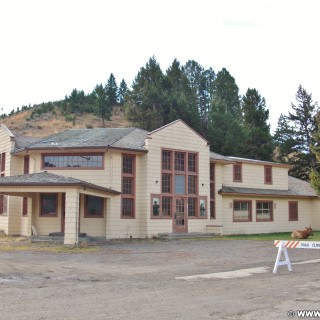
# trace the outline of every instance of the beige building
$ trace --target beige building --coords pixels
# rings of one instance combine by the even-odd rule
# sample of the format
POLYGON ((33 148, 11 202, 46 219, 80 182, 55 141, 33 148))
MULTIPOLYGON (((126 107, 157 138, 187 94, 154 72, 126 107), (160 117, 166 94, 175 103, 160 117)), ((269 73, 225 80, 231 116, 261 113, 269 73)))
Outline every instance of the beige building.
POLYGON ((64 244, 76 244, 81 234, 94 237, 117 238, 137 238, 157 236, 162 233, 204 233, 241 234, 291 231, 311 224, 314 229, 319 229, 319 200, 310 184, 288 176, 289 165, 223 156, 210 152, 207 141, 182 121, 178 120, 151 132, 136 128, 114 128, 69 130, 37 140, 13 134, 6 126, 0 125, 0 228, 7 234, 28 236, 35 235, 64 234, 64 244))

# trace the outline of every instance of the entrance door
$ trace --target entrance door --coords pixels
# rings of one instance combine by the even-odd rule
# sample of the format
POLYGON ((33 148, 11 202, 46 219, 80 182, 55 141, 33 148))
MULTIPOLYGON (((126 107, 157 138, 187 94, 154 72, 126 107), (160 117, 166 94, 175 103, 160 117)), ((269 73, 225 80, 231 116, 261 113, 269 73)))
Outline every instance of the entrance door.
POLYGON ((177 233, 188 232, 187 217, 187 212, 186 199, 184 198, 175 198, 174 201, 174 205, 173 210, 174 208, 173 221, 173 232, 177 233))

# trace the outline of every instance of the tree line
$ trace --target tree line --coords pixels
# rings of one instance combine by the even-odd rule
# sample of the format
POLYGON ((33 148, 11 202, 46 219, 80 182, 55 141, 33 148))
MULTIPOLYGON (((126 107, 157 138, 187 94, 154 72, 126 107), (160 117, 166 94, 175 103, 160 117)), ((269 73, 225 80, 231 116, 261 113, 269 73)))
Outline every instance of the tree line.
MULTIPOLYGON (((282 162, 292 164, 289 174, 305 180, 311 180, 315 186, 320 177, 319 163, 320 159, 320 134, 319 130, 320 118, 318 104, 312 101, 312 96, 300 84, 296 96, 296 103, 291 103, 292 111, 287 115, 281 114, 275 134, 270 134, 269 115, 265 98, 261 96, 256 88, 248 88, 244 95, 240 95, 236 81, 225 67, 216 73, 211 67, 207 69, 194 60, 189 60, 183 66, 176 58, 164 73, 155 57, 151 57, 144 66, 139 69, 130 89, 123 78, 118 87, 115 76, 111 73, 105 84, 97 84, 91 93, 85 94, 83 90, 73 89, 70 95, 66 95, 64 99, 53 103, 43 103, 32 108, 31 118, 45 112, 54 112, 57 106, 69 121, 74 120, 76 115, 86 112, 94 113, 101 118, 103 128, 106 120, 110 120, 114 106, 121 106, 125 112, 126 117, 132 125, 151 131, 177 119, 181 119, 207 139, 212 151, 228 156, 244 157, 251 159, 282 162)), ((23 106, 21 110, 25 110, 32 107, 23 106)))

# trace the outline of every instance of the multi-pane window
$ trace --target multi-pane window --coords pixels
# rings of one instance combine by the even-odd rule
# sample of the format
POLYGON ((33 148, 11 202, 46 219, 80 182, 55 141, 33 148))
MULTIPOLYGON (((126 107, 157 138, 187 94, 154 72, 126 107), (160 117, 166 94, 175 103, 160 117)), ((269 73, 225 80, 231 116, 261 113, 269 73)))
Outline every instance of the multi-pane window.
POLYGON ((272 184, 272 166, 264 166, 264 178, 265 184, 272 184))
POLYGON ((171 171, 171 163, 172 155, 172 151, 164 150, 162 153, 162 170, 167 170, 171 171))
POLYGON ((215 165, 216 164, 212 163, 210 165, 210 218, 215 219, 215 165))
POLYGON ((163 173, 162 176, 162 193, 171 193, 171 180, 172 176, 171 174, 163 173))
POLYGON ((233 220, 236 222, 247 222, 252 220, 251 215, 251 201, 244 201, 234 200, 233 205, 233 220))
MULTIPOLYGON (((202 216, 200 212, 198 178, 198 154, 196 153, 170 150, 162 150, 161 161, 162 159, 161 170, 161 195, 153 195, 151 200, 152 202, 151 210, 153 218, 161 218, 172 217, 172 213, 177 211, 176 202, 180 199, 182 199, 185 206, 189 208, 184 212, 188 212, 189 217, 199 217, 204 218, 206 215, 206 211, 202 210, 202 216), (154 206, 154 200, 159 200, 159 212, 154 206)), ((207 200, 201 200, 205 203, 207 200)))
POLYGON ((162 216, 165 217, 171 217, 172 207, 172 199, 171 197, 167 197, 163 196, 162 199, 162 216))
POLYGON ((43 169, 53 169, 57 168, 62 169, 70 169, 74 168, 75 169, 79 168, 92 169, 103 169, 103 154, 87 153, 82 154, 60 154, 42 155, 42 165, 43 169))
MULTIPOLYGON (((7 202, 8 196, 4 195, 0 195, 0 215, 6 215, 7 213, 7 202)), ((0 156, 0 177, 4 177, 5 175, 6 153, 1 153, 0 156)))
POLYGON ((135 155, 127 155, 123 154, 122 157, 122 211, 121 218, 134 218, 134 214, 135 184, 135 155))
POLYGON ((256 204, 256 221, 272 221, 273 219, 273 205, 272 201, 257 201, 256 204))
POLYGON ((91 217, 92 218, 102 218, 104 215, 104 200, 103 198, 94 196, 86 195, 85 198, 85 211, 84 216, 87 218, 91 217))
POLYGON ((185 171, 185 153, 179 152, 175 152, 175 171, 185 171))
POLYGON ((48 217, 57 216, 58 201, 58 197, 57 194, 41 194, 40 197, 40 215, 44 217, 48 217))
POLYGON ((122 201, 122 217, 126 217, 131 218, 133 217, 134 209, 134 200, 129 198, 123 198, 122 201))
POLYGON ((298 201, 290 201, 288 202, 289 210, 289 221, 298 221, 298 201))
POLYGON ((123 185, 122 190, 123 194, 130 195, 134 194, 133 193, 133 185, 134 179, 131 177, 123 177, 123 185))
POLYGON ((188 193, 191 194, 196 194, 197 188, 196 189, 197 183, 197 177, 194 175, 189 175, 188 178, 188 193))
POLYGON ((196 159, 197 161, 197 155, 195 154, 188 154, 188 172, 191 172, 196 173, 197 165, 196 159))
POLYGON ((0 170, 1 176, 4 176, 5 171, 6 155, 5 153, 1 153, 0 156, 0 170))
MULTIPOLYGON (((22 200, 22 216, 27 216, 28 214, 28 198, 26 197, 25 196, 22 200)), ((24 174, 28 174, 29 172, 29 165, 30 159, 29 155, 25 155, 27 156, 24 156, 24 174)))
POLYGON ((188 216, 191 217, 196 217, 197 213, 197 198, 188 198, 188 216))
POLYGON ((241 163, 237 163, 233 165, 233 181, 236 182, 242 182, 242 167, 241 163))

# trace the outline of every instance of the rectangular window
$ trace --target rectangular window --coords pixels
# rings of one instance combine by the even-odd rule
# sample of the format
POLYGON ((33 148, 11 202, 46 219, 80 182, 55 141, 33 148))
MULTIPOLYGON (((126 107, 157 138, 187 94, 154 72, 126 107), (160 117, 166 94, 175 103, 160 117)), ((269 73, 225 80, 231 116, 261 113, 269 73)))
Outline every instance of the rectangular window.
POLYGON ((0 154, 0 172, 4 174, 5 172, 5 165, 6 155, 7 154, 4 153, 0 154))
POLYGON ((188 198, 188 216, 191 217, 196 217, 197 211, 197 198, 188 198))
POLYGON ((210 165, 210 217, 211 219, 215 219, 216 218, 215 215, 215 165, 216 164, 212 163, 210 165))
POLYGON ((122 157, 122 196, 121 194, 122 200, 122 207, 121 218, 134 218, 135 214, 134 212, 135 186, 135 155, 129 155, 123 154, 122 157))
POLYGON ((25 196, 22 200, 22 216, 27 216, 28 214, 28 198, 26 197, 25 196))
POLYGON ((28 174, 29 172, 29 157, 28 155, 24 157, 24 174, 28 174))
POLYGON ((185 171, 185 153, 179 152, 175 152, 175 171, 185 171))
POLYGON ((289 221, 298 221, 298 201, 290 201, 288 202, 289 210, 289 221))
POLYGON ((134 172, 134 165, 133 156, 129 155, 125 156, 123 156, 123 171, 121 171, 125 174, 133 174, 134 172))
POLYGON ((104 216, 104 198, 94 196, 86 195, 85 196, 85 210, 84 217, 89 218, 103 218, 104 216))
POLYGON ((162 199, 162 217, 171 217, 172 207, 172 199, 171 197, 167 197, 163 196, 162 199))
POLYGON ((134 194, 133 185, 134 179, 131 177, 123 177, 123 182, 122 193, 128 195, 132 195, 134 194))
POLYGON ((185 194, 185 176, 183 175, 175 175, 174 180, 174 193, 177 194, 185 194))
POLYGON ((57 211, 58 205, 57 207, 58 202, 58 198, 57 194, 41 194, 40 197, 40 215, 44 217, 53 217, 57 216, 57 211))
POLYGON ((170 174, 164 174, 166 173, 162 174, 162 193, 171 193, 171 179, 172 175, 170 174))
POLYGON ((196 164, 197 156, 198 155, 189 153, 188 156, 188 172, 196 173, 197 167, 197 162, 196 164))
POLYGON ((171 163, 172 155, 172 151, 164 150, 163 149, 162 156, 162 170, 172 171, 171 170, 171 163))
POLYGON ((236 182, 242 182, 242 165, 241 163, 237 163, 233 165, 233 181, 236 182))
POLYGON ((252 221, 251 212, 251 201, 244 201, 234 200, 233 205, 233 220, 236 222, 250 222, 252 221))
POLYGON ((191 177, 189 174, 188 179, 188 193, 191 194, 197 194, 197 177, 193 175, 191 177))
POLYGON ((273 202, 271 201, 257 201, 256 204, 256 221, 273 221, 273 202))
POLYGON ((8 196, 4 195, 0 195, 0 215, 7 215, 7 204, 8 196))
POLYGON ((122 217, 131 218, 133 217, 134 213, 134 200, 129 198, 123 198, 122 201, 122 217))
POLYGON ((272 184, 272 166, 264 166, 264 178, 265 184, 272 184))
POLYGON ((172 217, 173 205, 174 197, 178 195, 183 196, 182 200, 185 205, 188 204, 188 213, 190 217, 200 218, 199 204, 198 169, 198 154, 193 152, 187 152, 171 150, 164 150, 163 148, 161 158, 161 195, 153 195, 151 198, 151 216, 154 218, 167 218, 172 217), (159 210, 159 214, 158 216, 157 203, 155 207, 153 201, 158 197, 160 205, 159 210))
POLYGON ((48 154, 42 155, 42 165, 43 169, 57 169, 55 168, 64 169, 77 169, 81 168, 88 169, 103 169, 104 165, 104 158, 102 153, 98 154, 94 153, 84 153, 82 154, 48 154))

